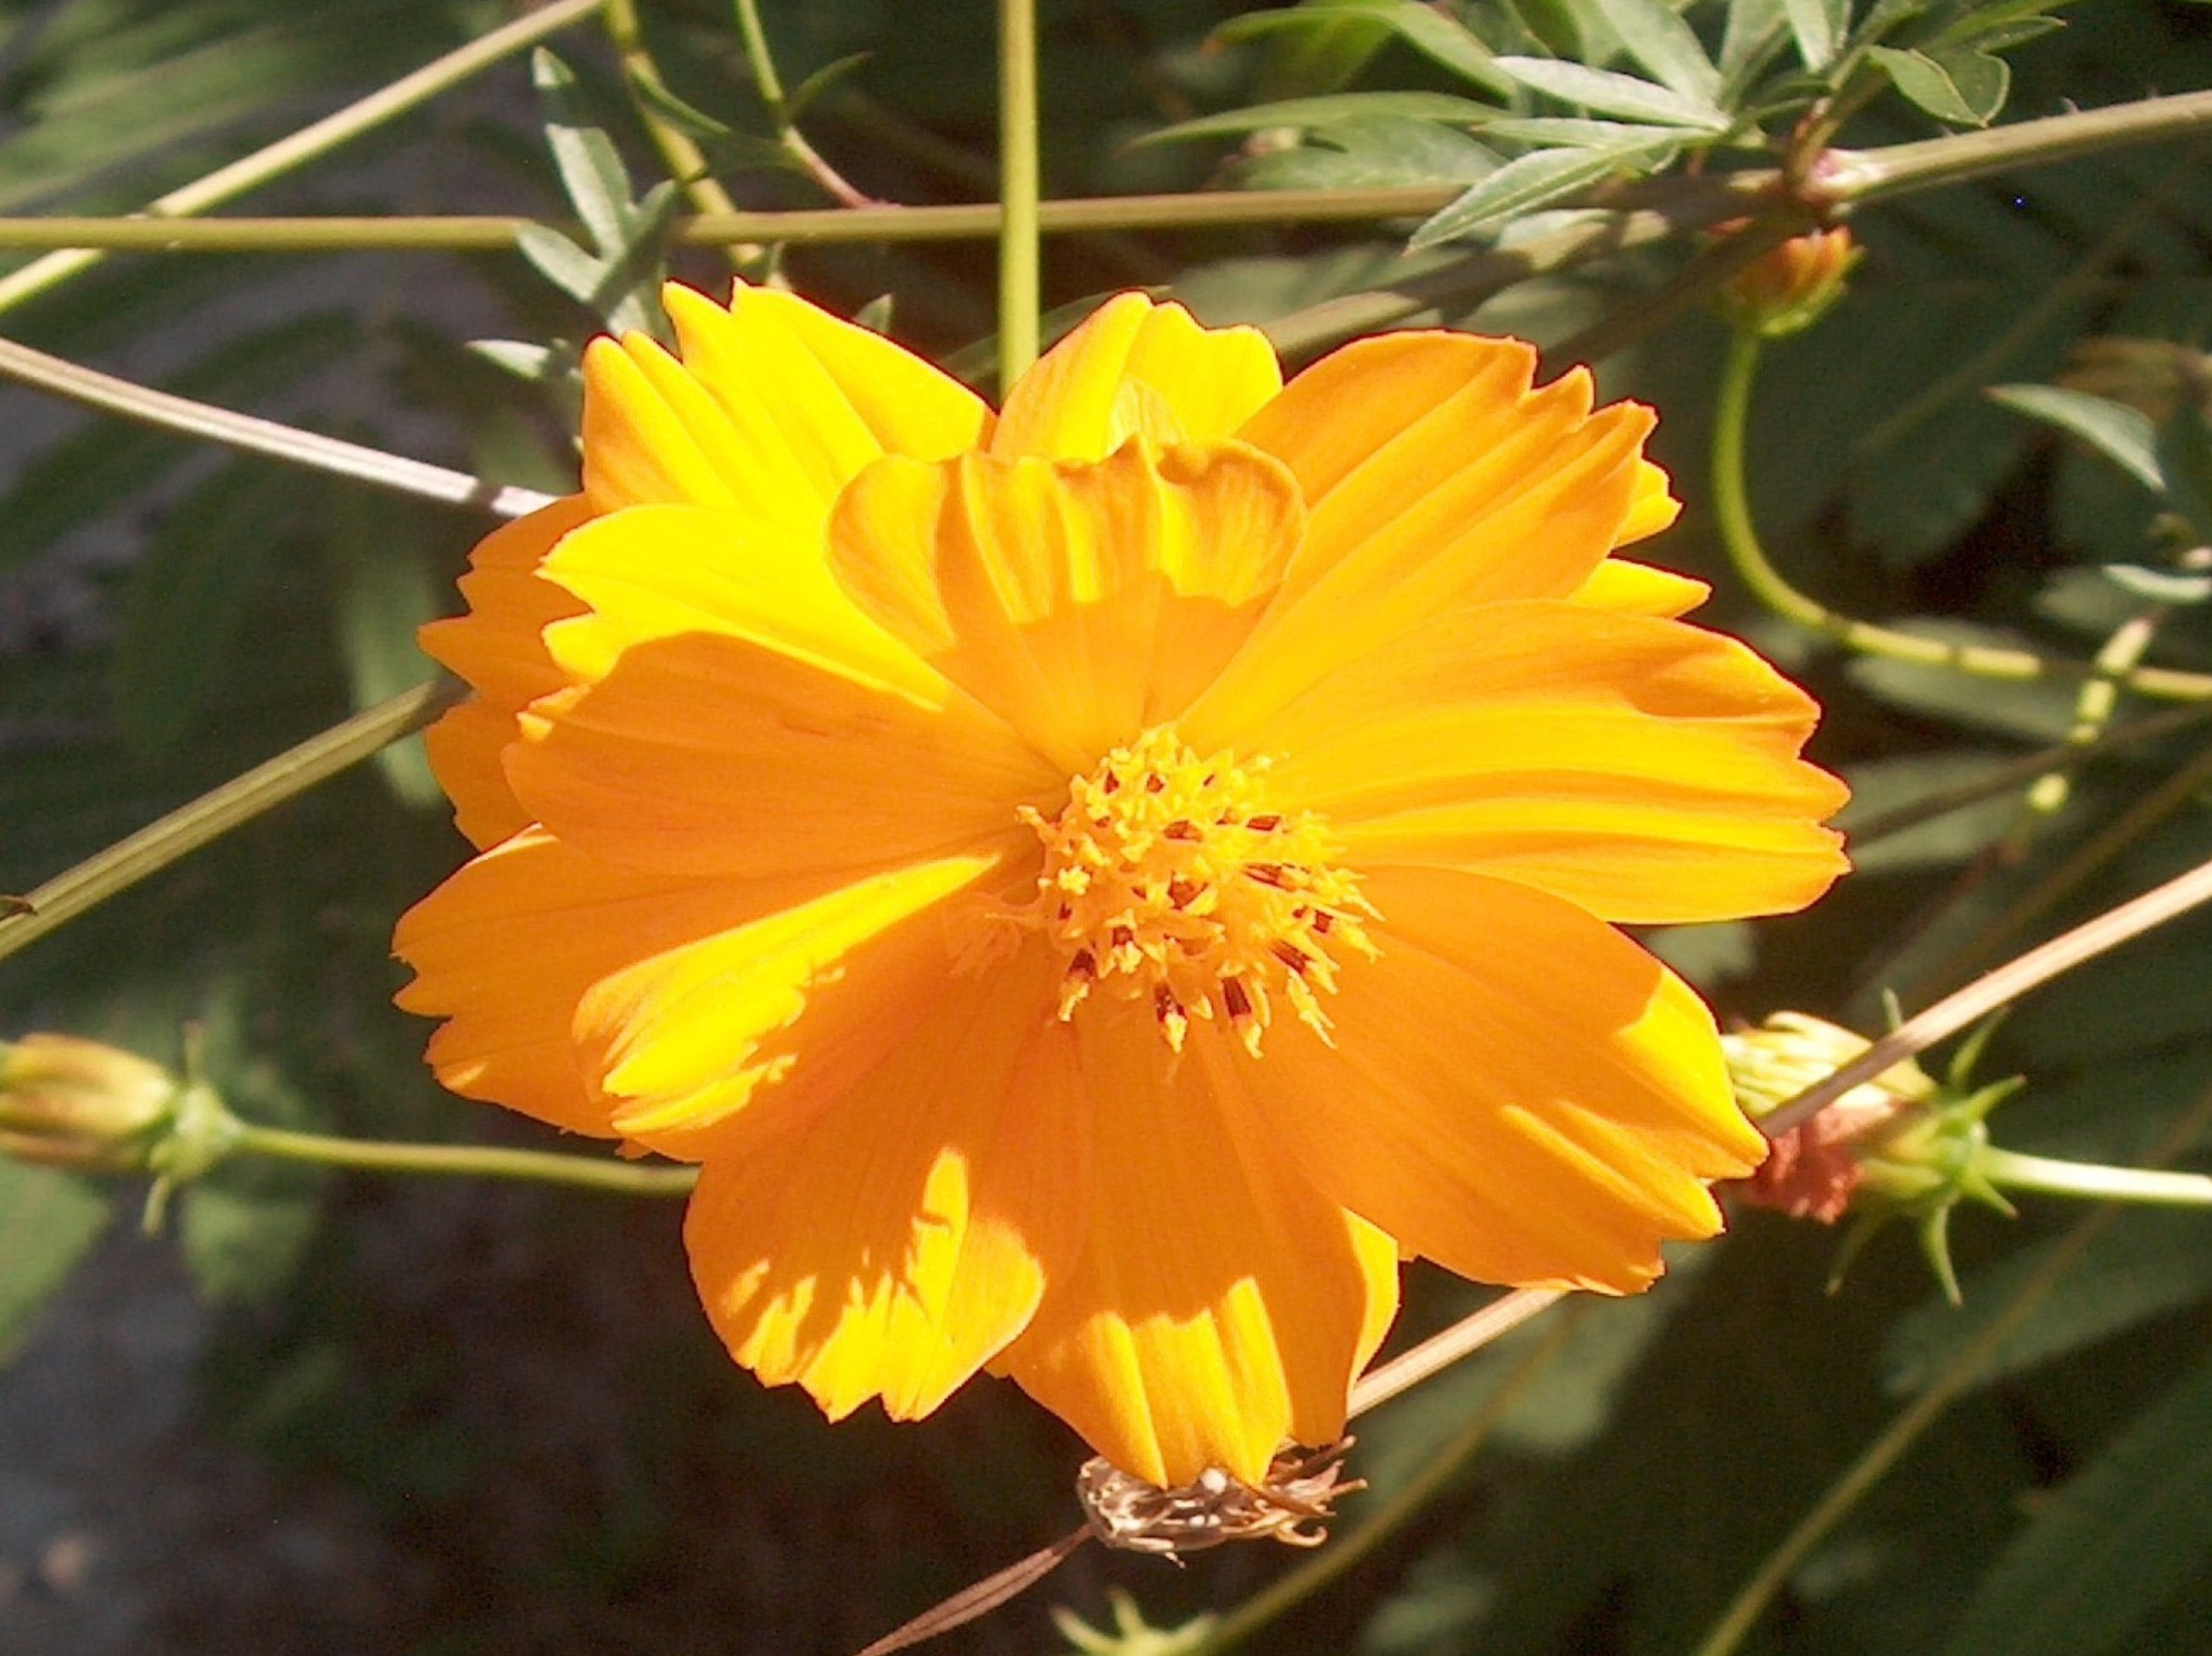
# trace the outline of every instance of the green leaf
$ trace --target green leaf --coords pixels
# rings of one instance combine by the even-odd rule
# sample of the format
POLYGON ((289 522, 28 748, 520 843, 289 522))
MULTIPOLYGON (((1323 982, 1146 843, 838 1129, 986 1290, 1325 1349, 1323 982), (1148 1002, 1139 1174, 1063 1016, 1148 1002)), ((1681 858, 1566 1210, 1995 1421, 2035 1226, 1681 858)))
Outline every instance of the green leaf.
POLYGON ((1676 12, 1657 0, 1590 0, 1594 8, 1618 33, 1629 56, 1667 87, 1693 104, 1713 107, 1721 92, 1722 78, 1694 32, 1676 12))
POLYGON ((2159 471, 2166 481, 2168 503, 2191 523, 2199 544, 2212 537, 2212 432, 2209 432, 2203 410, 2192 397, 2181 397, 2173 413, 2156 428, 2155 446, 2159 471))
POLYGON ((2011 70, 2004 61, 1984 50, 1970 46, 1958 46, 1934 53, 1934 60, 1948 77, 1965 106, 1972 113, 1975 125, 1986 126, 2001 111, 2009 93, 2011 70))
POLYGON ((667 121, 669 125, 696 140, 709 140, 731 137, 733 131, 728 125, 699 109, 674 93, 656 76, 631 72, 625 75, 627 83, 638 100, 667 121))
POLYGON ((257 459, 228 464, 169 511, 133 566, 124 597, 122 630, 114 660, 112 685, 116 715, 127 740, 143 752, 157 752, 178 742, 191 725, 234 648, 254 589, 313 483, 302 472, 257 459))
POLYGON ((629 178, 615 144, 601 127, 585 124, 578 110, 577 83, 573 72, 549 49, 540 46, 532 52, 531 76, 546 111, 543 127, 566 194, 604 257, 612 255, 628 241, 632 214, 629 178))
POLYGON ((1943 1647, 1944 1656, 2097 1656, 2119 1644, 2144 1617, 2200 1571, 2212 1546, 2212 1361, 2207 1361, 2169 1391, 2040 1506, 2029 1526, 2012 1541, 1968 1603, 1943 1647))
POLYGON ((1411 91, 1347 93, 1279 100, 1220 113, 1171 125, 1141 136, 1135 141, 1138 145, 1237 135, 1273 128, 1324 130, 1334 125, 1378 116, 1438 122, 1456 127, 1479 125, 1498 113, 1491 107, 1447 94, 1411 91))
POLYGON ((1725 83, 1741 87, 1778 48, 1780 39, 1786 31, 1785 0, 1730 0, 1718 62, 1725 83))
POLYGON ((1680 142, 1681 134, 1677 128, 1569 117, 1513 118, 1493 122, 1484 129, 1486 137, 1512 140, 1549 148, 1605 148, 1617 150, 1680 142))
POLYGON ((1708 101, 1686 97, 1669 88, 1620 73, 1553 59, 1503 56, 1497 60, 1501 67, 1526 86, 1557 99, 1598 112, 1638 120, 1716 133, 1725 130, 1729 122, 1727 114, 1708 101))
POLYGON ((1964 861, 2003 837, 2017 813, 2018 789, 1985 798, 1868 843, 1850 837, 1858 822, 1967 789, 2006 762, 2001 754, 1960 751, 1899 756, 1844 768, 1853 796, 1837 825, 1846 832, 1855 871, 1862 875, 1951 865, 1964 861))
MULTIPOLYGON (((2000 731, 2043 743, 2061 740, 2072 728, 2075 714, 2075 687, 2058 681, 1999 682, 1961 673, 1949 667, 1863 656, 1850 662, 1848 670, 1853 681, 1885 701, 1937 721, 1972 728, 2000 731)), ((2020 648, 2023 640, 2005 630, 1947 618, 1912 617, 1896 624, 1901 630, 1957 644, 2020 648)))
POLYGON ((1217 27, 1212 38, 1237 42, 1287 33, 1304 33, 1349 21, 1375 23, 1443 68, 1484 90, 1503 96, 1510 92, 1513 82, 1496 68, 1491 50, 1460 22, 1416 0, 1312 0, 1304 5, 1245 13, 1217 27))
POLYGON ((786 97, 782 118, 787 124, 797 123, 819 97, 871 60, 875 53, 863 51, 836 58, 811 73, 786 97))
POLYGON ((1506 164, 1427 221, 1416 231, 1408 246, 1416 251, 1482 231, 1513 216, 1553 204, 1627 166, 1656 164, 1677 139, 1662 145, 1632 145, 1619 149, 1541 149, 1506 164))
POLYGON ((0 1364, 11 1360, 27 1340, 35 1318, 105 1229, 110 1217, 111 1202, 98 1188, 75 1177, 50 1169, 30 1166, 0 1158, 0 1364))
POLYGON ((2132 564, 2113 563, 2100 566, 2099 572, 2110 582, 2133 596, 2152 603, 2176 606, 2198 605, 2212 599, 2212 575, 2186 574, 2132 564))
MULTIPOLYGON (((1994 1384, 2118 1335, 2147 1321, 2212 1298, 2212 1219, 2200 1214, 2138 1211, 2124 1215, 2086 1245, 2077 1263, 2005 1338, 1975 1377, 1977 1385, 1994 1384)), ((1932 1297, 1899 1319, 1887 1335, 1880 1357, 1883 1384, 1893 1395, 1918 1393, 1951 1367, 2004 1312, 2016 1294, 2046 1267, 2064 1239, 2053 1237, 2019 1249, 1966 1282, 1962 1306, 1932 1297)))
POLYGON ((2155 429, 2150 417, 2131 405, 2088 393, 2057 387, 2037 385, 2005 385, 1990 387, 1987 395, 2003 406, 2068 431, 2125 470, 2154 492, 2166 493, 2166 482, 2158 455, 2155 429))
POLYGON ((1300 146, 1255 157, 1237 166, 1237 182, 1247 188, 1380 187, 1428 183, 1471 185, 1497 169, 1500 163, 1495 153, 1452 128, 1387 117, 1375 117, 1329 128, 1300 146))
POLYGON ((1832 64, 1848 33, 1850 0, 1782 0, 1789 25, 1805 66, 1817 74, 1832 64))
MULTIPOLYGON (((1905 96, 1931 116, 1949 125, 1985 125, 1995 108, 1984 107, 1990 87, 1986 74, 1976 68, 1971 86, 1962 87, 1952 76, 1952 65, 1918 51, 1879 46, 1870 48, 1869 56, 1905 96)), ((2002 104, 2002 87, 1998 87, 1998 103, 2002 104)))
MULTIPOLYGON (((441 585, 431 570, 431 547, 437 536, 416 504, 387 494, 350 490, 332 517, 332 551, 338 560, 340 576, 335 623, 355 709, 367 708, 422 682, 439 670, 416 642, 418 629, 443 612, 441 585)), ((384 747, 374 758, 386 781, 400 800, 417 808, 434 808, 443 799, 419 734, 384 747)))

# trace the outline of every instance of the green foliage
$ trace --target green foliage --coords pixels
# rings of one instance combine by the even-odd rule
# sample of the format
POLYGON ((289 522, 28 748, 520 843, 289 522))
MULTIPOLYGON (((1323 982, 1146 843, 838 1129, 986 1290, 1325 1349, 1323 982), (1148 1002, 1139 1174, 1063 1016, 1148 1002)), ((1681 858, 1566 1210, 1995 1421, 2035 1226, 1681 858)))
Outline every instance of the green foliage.
POLYGON ((98 1239, 108 1223, 112 1204, 106 1194, 88 1181, 64 1172, 0 1160, 0 1258, 6 1265, 0 1272, 0 1363, 12 1358, 34 1330, 38 1317, 67 1282, 71 1271, 98 1239))

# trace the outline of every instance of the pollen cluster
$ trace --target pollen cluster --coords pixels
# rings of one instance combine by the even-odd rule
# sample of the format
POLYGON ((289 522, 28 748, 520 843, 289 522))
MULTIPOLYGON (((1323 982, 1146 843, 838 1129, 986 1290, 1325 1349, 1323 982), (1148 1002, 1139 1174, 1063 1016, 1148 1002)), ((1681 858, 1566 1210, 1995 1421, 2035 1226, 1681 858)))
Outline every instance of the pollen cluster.
POLYGON ((1021 813, 1047 848, 1036 898, 1021 916, 1051 936, 1066 956, 1058 1012, 1065 1020, 1092 996, 1147 1004, 1170 1047, 1180 1052, 1194 1020, 1218 1020, 1255 1056, 1278 1004, 1285 1004, 1325 1038, 1329 1024, 1316 992, 1334 989, 1338 965, 1332 949, 1375 956, 1363 922, 1377 917, 1350 874, 1330 862, 1336 848, 1317 817, 1273 809, 1264 795, 1265 759, 1239 762, 1227 751, 1203 759, 1164 726, 1108 753, 1090 775, 1072 780, 1068 803, 1055 817, 1026 807, 1021 813))

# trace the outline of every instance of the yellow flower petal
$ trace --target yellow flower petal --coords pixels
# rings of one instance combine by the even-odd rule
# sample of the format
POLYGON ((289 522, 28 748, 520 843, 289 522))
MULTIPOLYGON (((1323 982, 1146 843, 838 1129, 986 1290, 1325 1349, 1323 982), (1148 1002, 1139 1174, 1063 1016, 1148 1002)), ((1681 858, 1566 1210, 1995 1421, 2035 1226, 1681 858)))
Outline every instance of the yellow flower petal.
POLYGON ((442 1083, 465 1096, 493 1100, 572 1131, 629 1138, 686 1159, 705 1153, 712 1128, 772 1075, 793 1096, 830 1091, 897 1043, 951 967, 945 927, 928 910, 988 867, 981 858, 891 870, 843 885, 829 877, 739 881, 694 880, 594 861, 535 828, 475 859, 401 918, 393 947, 417 975, 396 999, 407 1010, 449 1020, 433 1037, 428 1056, 442 1083))
POLYGON ((1320 1195, 1303 1167, 1237 1095, 1216 1093, 1200 1064, 1166 1065, 1149 1016, 1127 1011, 1081 1026, 1081 1138, 1090 1172, 1079 1243, 1073 1255, 1047 1258, 1047 1293, 1033 1322, 998 1364, 1121 1469, 1163 1486, 1189 1482, 1210 1465, 1257 1482, 1285 1438, 1318 1445, 1341 1434, 1350 1385, 1395 1304, 1398 1251, 1390 1239, 1320 1195))
POLYGON ((1478 1281, 1623 1292, 1638 1290, 1660 1272, 1659 1241, 1717 1233, 1721 1216, 1699 1179, 1741 1176, 1762 1157, 1764 1142, 1735 1108, 1710 1015, 1691 990, 1634 944, 1568 903, 1509 882, 1443 871, 1389 870, 1373 873, 1365 889, 1384 916, 1380 960, 1345 972, 1329 1009, 1335 1024, 1334 1047, 1297 1027, 1255 1061, 1229 1042, 1212 1044, 1208 1061, 1233 1067, 1297 1161, 1331 1196, 1391 1233, 1407 1248, 1478 1281))
POLYGON ((1571 601, 1594 608, 1672 619, 1701 606, 1710 595, 1711 588, 1706 582, 1617 557, 1609 557, 1571 596, 1571 601))
POLYGON ((1279 366, 1267 337, 1251 327, 1206 330, 1178 304, 1156 305, 1144 295, 1128 292, 1109 300, 1028 371, 1010 393, 990 446, 994 454, 1086 460, 1102 460, 1140 430, 1159 441, 1204 441, 1228 437, 1282 387, 1279 366))
POLYGON ((956 983, 897 1051, 836 1099, 750 1111, 732 1123, 692 1201, 685 1231, 695 1278, 713 1323, 735 1357, 769 1385, 799 1383, 835 1420, 876 1397, 899 1420, 927 1415, 1027 1324, 1044 1289, 1043 1255, 1064 1253, 1077 1218, 1067 1190, 1084 1154, 1067 1118, 1070 1033, 1050 1020, 1046 977, 1032 969, 1019 983, 972 978, 956 983))
POLYGON ((1303 372, 1239 434, 1289 465, 1310 510, 1306 537, 1274 608, 1206 699, 1213 721, 1228 728, 1246 724, 1338 665, 1387 647, 1403 630, 1439 611, 1500 599, 1565 597, 1583 584, 1617 541, 1641 484, 1641 443, 1652 418, 1634 404, 1590 412, 1589 378, 1577 369, 1540 390, 1529 390, 1534 350, 1516 342, 1440 333, 1407 333, 1356 342, 1303 372))
POLYGON ((846 678, 732 635, 695 632, 654 639, 625 651, 603 681, 582 695, 545 731, 509 750, 507 774, 526 810, 586 855, 639 868, 748 877, 866 867, 973 851, 1016 829, 1015 806, 1050 793, 1053 772, 987 715, 948 701, 930 703, 846 678))
POLYGON ((673 283, 663 293, 684 353, 681 362, 642 334, 595 341, 585 354, 585 492, 599 512, 655 502, 720 507, 798 528, 817 527, 843 483, 890 447, 933 459, 969 448, 983 435, 988 412, 973 393, 896 345, 790 297, 739 286, 728 309, 673 283))
POLYGON ((1814 900, 1846 868, 1838 835, 1818 825, 1846 796, 1834 778, 1796 758, 1818 712, 1812 701, 1739 642, 1681 623, 1599 612, 1571 604, 1528 602, 1478 606, 1438 617, 1379 653, 1343 667, 1247 735, 1254 748, 1277 755, 1272 785, 1327 816, 1354 864, 1426 863, 1500 875, 1553 892, 1610 921, 1681 922, 1792 910, 1814 900))
POLYGON ((1287 475, 1267 457, 1234 445, 1174 447, 1158 455, 1139 440, 1091 466, 972 455, 935 466, 890 458, 859 478, 840 502, 830 527, 830 566, 855 603, 936 669, 974 695, 1067 773, 1085 770, 1115 742, 1176 715, 1236 650, 1273 592, 1299 536, 1299 506, 1287 475))
POLYGON ((1615 541, 1615 545, 1626 545, 1655 535, 1670 527, 1680 514, 1680 502, 1672 496, 1669 479, 1662 469, 1646 460, 1638 468, 1631 506, 1615 541))

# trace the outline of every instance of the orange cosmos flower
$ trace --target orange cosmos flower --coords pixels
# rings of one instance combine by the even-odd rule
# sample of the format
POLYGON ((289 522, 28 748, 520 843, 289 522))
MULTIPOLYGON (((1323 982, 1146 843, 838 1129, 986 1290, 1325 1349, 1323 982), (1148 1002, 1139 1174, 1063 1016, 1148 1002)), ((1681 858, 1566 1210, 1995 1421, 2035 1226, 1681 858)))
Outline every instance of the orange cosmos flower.
POLYGON ((702 1165, 686 1238, 707 1311, 739 1362, 842 1415, 874 1397, 898 1418, 926 1416, 979 1368, 1012 1377, 1125 1470, 1169 1485, 1215 1464, 1255 1481, 1282 1440, 1328 1441, 1394 1312, 1401 1255, 1489 1282, 1633 1292, 1657 1275, 1661 1239, 1709 1236, 1721 1222, 1703 1181, 1745 1173, 1763 1147, 1736 1108, 1706 1008, 1613 922, 1702 921, 1799 908, 1844 867, 1825 817, 1843 789, 1796 758, 1816 709, 1742 645, 1675 620, 1704 588, 1607 554, 1672 519, 1664 476, 1640 457, 1649 411, 1592 408, 1583 372, 1533 390, 1530 347, 1448 332, 1402 332, 1351 344, 1285 384, 1265 338, 1130 295, 1109 301, 1022 380, 1001 414, 896 345, 782 294, 741 288, 727 310, 680 286, 667 292, 683 360, 636 335, 589 351, 582 493, 490 535, 464 583, 471 612, 428 629, 425 643, 478 692, 432 733, 434 758, 480 855, 400 922, 408 1008, 444 1018, 429 1058, 454 1091, 702 1165))

